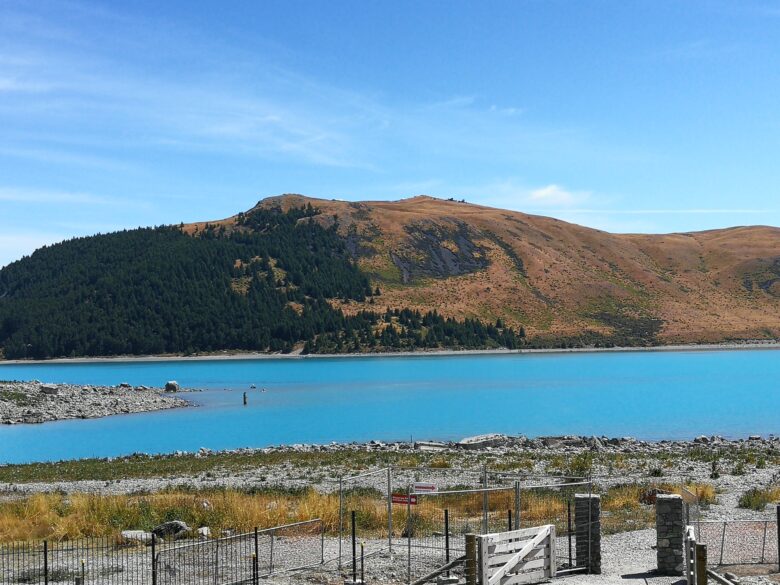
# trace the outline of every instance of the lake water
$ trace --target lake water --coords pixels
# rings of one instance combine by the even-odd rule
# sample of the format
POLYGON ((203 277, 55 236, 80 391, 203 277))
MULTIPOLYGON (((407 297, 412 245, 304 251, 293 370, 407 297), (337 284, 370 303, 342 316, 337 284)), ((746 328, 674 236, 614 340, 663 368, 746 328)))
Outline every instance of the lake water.
POLYGON ((0 379, 112 385, 122 382, 159 386, 172 379, 187 387, 203 388, 203 392, 182 395, 199 407, 86 420, 61 421, 36 425, 0 425, 0 462, 26 462, 127 454, 135 452, 157 453, 289 444, 379 440, 450 439, 491 432, 534 436, 568 434, 631 436, 648 439, 689 438, 699 434, 739 435, 780 433, 780 351, 773 350, 701 351, 334 358, 82 363, 10 364, 0 365, 0 379), (249 393, 249 406, 242 406, 242 391, 249 393))

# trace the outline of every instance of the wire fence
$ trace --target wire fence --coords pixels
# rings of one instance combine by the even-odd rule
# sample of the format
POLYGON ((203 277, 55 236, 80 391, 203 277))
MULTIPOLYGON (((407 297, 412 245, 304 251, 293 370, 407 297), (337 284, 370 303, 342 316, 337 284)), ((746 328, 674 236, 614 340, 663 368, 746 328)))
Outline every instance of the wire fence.
POLYGON ((755 564, 778 564, 778 531, 777 520, 760 520, 702 521, 695 523, 697 542, 707 545, 707 560, 709 565, 717 566, 726 565, 755 564))
POLYGON ((562 482, 537 485, 514 481, 514 487, 497 487, 418 493, 410 491, 404 533, 405 540, 399 553, 407 565, 407 582, 412 583, 444 567, 457 576, 461 575, 462 567, 453 565, 465 556, 465 534, 483 535, 549 524, 555 525, 558 536, 555 541, 557 570, 576 569, 576 531, 574 509, 574 495, 577 490, 590 491, 590 482, 562 482))
POLYGON ((322 521, 318 519, 217 539, 177 541, 159 544, 154 540, 146 544, 115 537, 81 539, 70 541, 42 541, 0 545, 0 585, 66 583, 113 585, 179 585, 243 583, 257 583, 259 578, 273 574, 319 565, 324 562, 324 534, 322 521))
POLYGON ((517 491, 513 488, 488 488, 411 494, 408 504, 404 532, 405 541, 400 552, 407 564, 408 582, 413 582, 465 554, 465 535, 507 531, 516 516, 517 491))
POLYGON ((0 545, 0 584, 21 583, 75 583, 73 582, 130 585, 152 583, 152 550, 142 544, 124 541, 120 538, 89 538, 70 541, 41 541, 0 545))

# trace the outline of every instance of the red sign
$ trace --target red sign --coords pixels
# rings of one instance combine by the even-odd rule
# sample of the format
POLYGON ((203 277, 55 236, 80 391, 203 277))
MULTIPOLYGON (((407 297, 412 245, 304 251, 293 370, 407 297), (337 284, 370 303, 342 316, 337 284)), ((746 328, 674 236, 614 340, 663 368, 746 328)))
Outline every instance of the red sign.
POLYGON ((417 496, 414 494, 409 495, 405 494, 392 494, 392 503, 396 504, 413 505, 417 505, 417 496))
POLYGON ((437 488, 435 484, 431 483, 421 482, 417 482, 413 484, 413 490, 416 492, 436 492, 437 488))

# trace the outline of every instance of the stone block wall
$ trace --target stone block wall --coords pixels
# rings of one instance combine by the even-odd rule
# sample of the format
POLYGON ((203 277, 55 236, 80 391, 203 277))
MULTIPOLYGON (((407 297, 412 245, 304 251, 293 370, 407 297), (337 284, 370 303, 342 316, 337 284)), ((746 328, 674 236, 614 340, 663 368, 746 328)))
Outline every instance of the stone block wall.
POLYGON ((576 494, 575 499, 576 554, 576 563, 579 568, 587 565, 589 574, 601 574, 601 537, 600 514, 600 495, 576 494))
POLYGON ((659 574, 680 576, 684 574, 684 558, 683 554, 685 525, 684 520, 683 501, 680 495, 658 494, 656 498, 657 561, 657 566, 659 574))

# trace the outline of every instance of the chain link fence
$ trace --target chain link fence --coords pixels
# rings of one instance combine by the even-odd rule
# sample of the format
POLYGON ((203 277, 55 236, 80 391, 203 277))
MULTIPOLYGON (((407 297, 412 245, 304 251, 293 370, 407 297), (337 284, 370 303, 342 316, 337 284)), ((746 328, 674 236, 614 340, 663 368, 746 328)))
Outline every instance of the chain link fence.
POLYGON ((761 520, 699 521, 695 524, 697 543, 707 544, 707 558, 708 564, 714 566, 752 564, 778 564, 778 528, 776 519, 761 520))

